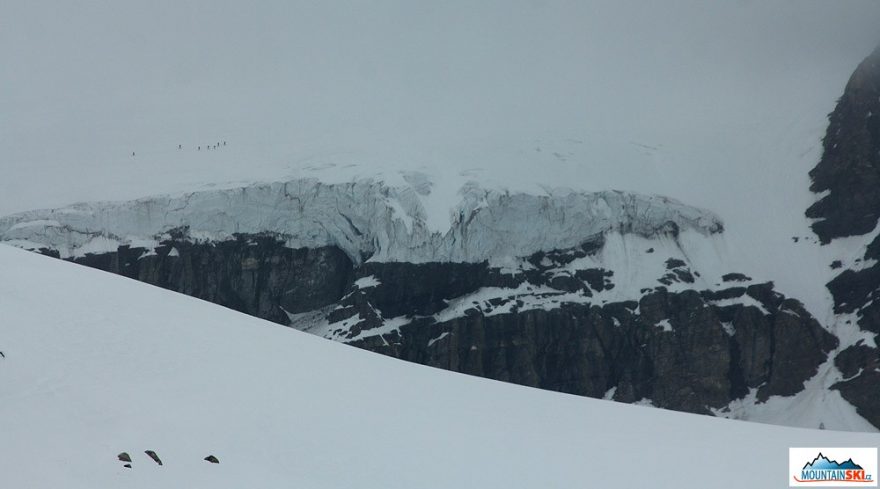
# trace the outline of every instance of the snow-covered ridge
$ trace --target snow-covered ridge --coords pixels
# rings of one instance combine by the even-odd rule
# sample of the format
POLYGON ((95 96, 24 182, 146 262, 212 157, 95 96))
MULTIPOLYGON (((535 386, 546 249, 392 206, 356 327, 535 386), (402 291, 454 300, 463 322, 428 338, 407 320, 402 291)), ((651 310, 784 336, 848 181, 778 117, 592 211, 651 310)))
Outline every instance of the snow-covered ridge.
POLYGON ((691 230, 707 236, 724 230, 718 216, 668 198, 616 191, 582 192, 555 190, 539 195, 485 189, 472 182, 459 191, 460 201, 449 208, 449 228, 443 232, 430 228, 424 202, 425 190, 414 186, 396 187, 372 179, 330 185, 311 178, 228 189, 204 191, 175 196, 158 196, 131 201, 83 203, 57 209, 31 211, 0 218, 0 240, 26 248, 48 247, 57 250, 64 257, 111 250, 122 244, 142 245, 184 225, 194 239, 222 240, 236 233, 272 232, 284 235, 290 247, 340 246, 357 264, 363 260, 424 262, 433 261, 474 262, 524 256, 537 251, 572 247, 595 235, 612 231, 649 237, 691 230))

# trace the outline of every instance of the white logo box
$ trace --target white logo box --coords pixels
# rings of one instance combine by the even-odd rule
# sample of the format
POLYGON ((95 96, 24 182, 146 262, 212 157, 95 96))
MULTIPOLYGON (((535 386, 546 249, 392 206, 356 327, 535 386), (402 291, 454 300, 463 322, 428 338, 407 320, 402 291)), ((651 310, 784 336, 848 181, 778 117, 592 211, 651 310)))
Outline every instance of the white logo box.
POLYGON ((789 473, 788 478, 790 487, 877 487, 877 477, 878 453, 876 447, 798 447, 789 449, 789 473), (820 454, 829 461, 844 464, 850 460, 864 470, 863 474, 855 469, 842 468, 843 472, 836 471, 808 473, 805 481, 803 472, 804 466, 815 461, 820 454), (851 470, 851 480, 828 477, 833 480, 824 480, 818 481, 808 476, 812 475, 823 479, 829 476, 846 476, 846 470, 851 470), (859 480, 858 476, 864 476, 863 480, 859 480))

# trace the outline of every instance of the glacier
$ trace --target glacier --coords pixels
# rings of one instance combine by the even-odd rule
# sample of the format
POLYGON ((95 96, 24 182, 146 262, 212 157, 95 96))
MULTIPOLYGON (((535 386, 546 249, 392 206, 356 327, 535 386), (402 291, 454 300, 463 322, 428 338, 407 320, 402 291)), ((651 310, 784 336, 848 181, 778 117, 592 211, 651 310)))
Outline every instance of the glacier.
POLYGON ((237 233, 273 233, 283 236, 291 248, 338 246, 357 264, 364 261, 451 262, 498 262, 544 250, 571 248, 597 235, 613 232, 649 237, 691 231, 707 236, 723 232, 723 221, 713 213, 661 196, 618 191, 581 192, 564 189, 546 191, 544 195, 484 188, 472 182, 459 189, 459 202, 448 208, 449 224, 444 233, 428 226, 428 212, 423 202, 424 185, 394 186, 372 179, 327 184, 315 179, 299 179, 290 181, 251 185, 232 189, 210 190, 116 202, 81 203, 62 208, 30 211, 0 218, 0 240, 27 249, 50 248, 64 258, 114 250, 121 244, 145 245, 184 228, 190 238, 212 241, 226 239, 237 233))

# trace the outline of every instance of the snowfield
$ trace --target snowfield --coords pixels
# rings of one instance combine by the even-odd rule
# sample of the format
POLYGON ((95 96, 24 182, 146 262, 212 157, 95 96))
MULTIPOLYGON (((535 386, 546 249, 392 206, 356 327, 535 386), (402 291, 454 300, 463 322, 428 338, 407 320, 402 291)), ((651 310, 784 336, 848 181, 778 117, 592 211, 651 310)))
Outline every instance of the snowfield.
POLYGON ((0 245, 0 352, 0 383, 0 471, 3 487, 29 488, 282 487, 444 488, 457 487, 699 487, 779 487, 786 486, 788 446, 877 446, 880 435, 786 428, 699 416, 546 392, 432 369, 365 352, 138 282, 0 245), (115 456, 124 451, 132 455, 133 467, 127 470, 115 456), (153 449, 164 463, 159 467, 143 453, 153 449), (210 454, 220 459, 217 465, 201 460, 210 454))

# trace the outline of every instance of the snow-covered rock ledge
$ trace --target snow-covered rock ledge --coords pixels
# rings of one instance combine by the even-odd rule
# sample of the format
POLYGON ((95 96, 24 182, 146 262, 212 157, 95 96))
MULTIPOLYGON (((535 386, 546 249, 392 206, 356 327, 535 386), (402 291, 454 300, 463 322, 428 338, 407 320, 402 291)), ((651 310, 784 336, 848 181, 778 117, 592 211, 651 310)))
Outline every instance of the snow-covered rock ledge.
POLYGON ((190 238, 221 241, 237 233, 271 232, 285 236, 291 248, 337 245, 357 263, 364 260, 424 262, 435 261, 475 262, 525 256, 540 250, 570 248, 593 236, 611 231, 637 234, 645 237, 691 230, 707 235, 723 231, 721 219, 707 211, 691 207, 669 198, 616 191, 584 192, 561 190, 538 195, 484 189, 473 183, 459 190, 460 202, 449 204, 449 228, 443 231, 428 228, 425 204, 429 190, 411 187, 393 187, 371 179, 341 184, 325 184, 311 178, 231 189, 204 191, 175 196, 155 196, 132 201, 83 203, 63 208, 31 211, 0 218, 0 240, 24 248, 52 248, 67 257, 113 250, 124 244, 146 246, 174 229, 187 225, 190 238))

